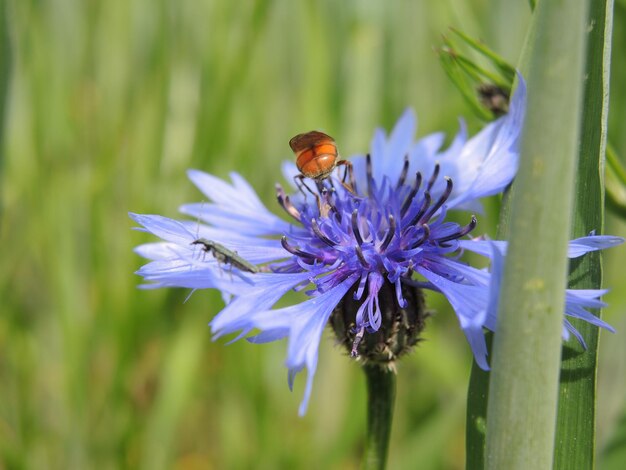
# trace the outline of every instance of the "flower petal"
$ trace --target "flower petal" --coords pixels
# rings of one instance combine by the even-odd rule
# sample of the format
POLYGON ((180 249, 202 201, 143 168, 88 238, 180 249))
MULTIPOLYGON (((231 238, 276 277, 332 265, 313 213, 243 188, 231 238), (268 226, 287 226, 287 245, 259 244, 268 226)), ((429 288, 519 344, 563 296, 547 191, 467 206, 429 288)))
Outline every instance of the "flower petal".
MULTIPOLYGON (((259 311, 250 314, 248 320, 250 325, 263 331, 265 335, 274 335, 282 338, 288 330, 289 341, 286 365, 289 370, 290 383, 292 383, 294 376, 305 367, 307 368, 307 381, 304 396, 299 409, 300 416, 305 414, 312 388, 313 379, 316 371, 319 345, 323 330, 333 310, 356 280, 356 276, 352 276, 325 293, 299 304, 275 310, 259 311)), ((263 341, 266 336, 260 337, 263 341)), ((255 341, 254 337, 250 340, 255 341)))
POLYGON ((488 258, 493 259, 494 249, 495 247, 502 255, 506 255, 508 245, 508 241, 503 241, 475 238, 477 239, 459 240, 459 246, 465 250, 471 251, 488 258))
MULTIPOLYGON (((442 145, 445 135, 440 132, 427 135, 414 143, 413 138, 416 128, 416 117, 412 109, 407 109, 397 122, 388 140, 383 129, 377 129, 371 143, 370 154, 372 162, 373 179, 380 185, 386 176, 394 185, 403 169, 405 157, 409 157, 410 164, 408 174, 414 175, 418 170, 424 175, 430 175, 435 165, 437 152, 442 145)), ((352 164, 357 187, 362 193, 368 187, 366 157, 365 155, 352 155, 349 159, 352 164)), ((439 196, 436 187, 434 195, 439 196)))
POLYGON ((167 244, 162 250, 169 250, 171 254, 167 257, 162 257, 141 267, 136 273, 141 276, 147 281, 154 283, 143 286, 148 288, 165 287, 178 287, 195 289, 210 288, 216 288, 232 294, 242 294, 255 284, 252 279, 256 276, 243 273, 236 268, 226 269, 219 265, 215 259, 194 255, 187 249, 174 244, 167 244))
MULTIPOLYGON (((458 208, 474 200, 499 193, 511 182, 517 171, 519 156, 518 146, 522 130, 525 111, 526 93, 526 87, 523 78, 518 74, 518 86, 511 100, 509 113, 488 125, 480 132, 466 143, 460 153, 450 163, 457 168, 457 179, 453 180, 455 185, 455 191, 452 198, 448 204, 450 208, 458 208)), ((446 170, 442 159, 442 170, 444 175, 446 170)))
POLYGON ((585 309, 588 308, 601 308, 607 305, 598 298, 608 291, 604 290, 588 290, 566 289, 566 299, 565 314, 573 318, 578 318, 591 324, 605 329, 614 333, 615 329, 607 323, 585 309))
POLYGON ((279 235, 289 230, 291 225, 270 212, 262 203, 254 191, 244 179, 235 173, 230 174, 233 181, 233 186, 216 177, 198 170, 189 170, 188 175, 194 184, 213 202, 204 204, 187 204, 180 207, 181 212, 199 219, 220 228, 247 235, 279 235))
POLYGON ((486 322, 488 301, 488 286, 469 285, 453 282, 427 269, 420 267, 416 270, 435 286, 447 299, 453 308, 469 343, 477 363, 483 370, 489 370, 487 359, 487 348, 482 328, 486 322))
POLYGON ((417 128, 417 119, 415 113, 411 108, 407 108, 397 122, 391 133, 388 141, 385 147, 383 161, 373 160, 374 167, 379 167, 379 170, 375 170, 375 178, 382 182, 383 175, 388 177, 394 183, 398 178, 402 169, 405 156, 409 156, 417 128))
MULTIPOLYGON (((590 235, 590 236, 578 238, 569 242, 567 254, 568 258, 577 258, 589 252, 596 251, 617 246, 623 243, 624 239, 620 237, 603 235, 590 235)), ((459 240, 459 244, 462 248, 492 259, 492 252, 491 247, 494 246, 504 255, 507 253, 508 241, 498 241, 483 239, 472 239, 468 240, 459 240)))
POLYGON ((151 233, 166 241, 175 243, 181 245, 188 245, 197 238, 189 231, 185 225, 178 221, 158 215, 148 215, 129 213, 129 216, 151 233))
MULTIPOLYGON (((616 331, 609 325, 585 309, 589 308, 601 308, 607 305, 598 298, 607 292, 606 290, 596 289, 566 289, 565 294, 565 316, 579 319, 612 332, 616 331)), ((505 257, 502 248, 493 242, 487 242, 492 244, 492 270, 490 287, 489 302, 485 326, 491 330, 496 331, 498 300, 501 282, 504 271, 504 267, 505 257)), ((574 335, 582 345, 586 348, 585 342, 582 336, 574 326, 564 317, 563 339, 568 341, 570 333, 574 335)), ((598 246, 594 243, 591 243, 592 246, 598 246)))
POLYGON ((223 335, 241 331, 248 332, 257 327, 250 320, 260 312, 265 311, 273 306, 285 293, 299 284, 308 280, 311 275, 306 272, 292 274, 262 273, 255 274, 253 278, 255 283, 253 287, 245 290, 214 317, 210 324, 215 340, 223 335))
POLYGON ((622 244, 625 240, 623 238, 614 236, 598 235, 593 235, 589 236, 583 237, 569 241, 568 250, 568 258, 577 258, 589 252, 612 247, 622 244))

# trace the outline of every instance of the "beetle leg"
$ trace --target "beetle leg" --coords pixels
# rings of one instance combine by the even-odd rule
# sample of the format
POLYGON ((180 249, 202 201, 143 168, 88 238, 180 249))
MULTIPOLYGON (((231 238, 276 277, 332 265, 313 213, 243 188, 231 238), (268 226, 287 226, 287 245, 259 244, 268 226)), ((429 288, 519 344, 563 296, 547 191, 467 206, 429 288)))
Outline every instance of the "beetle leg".
MULTIPOLYGON (((311 194, 315 197, 318 208, 321 214, 322 205, 320 197, 318 193, 316 193, 304 182, 305 176, 301 174, 299 174, 293 177, 297 187, 300 191, 306 198, 306 194, 303 187, 311 194)), ((315 182, 320 194, 323 188, 321 182, 316 180, 315 182)))
POLYGON ((347 160, 341 160, 337 162, 337 166, 344 166, 345 168, 344 174, 341 182, 344 187, 352 194, 356 194, 356 181, 354 175, 353 167, 351 162, 347 160), (349 179, 348 183, 346 183, 346 179, 349 179))
POLYGON ((307 188, 305 189, 311 194, 317 198, 320 197, 304 182, 305 176, 301 174, 297 174, 299 175, 294 176, 294 181, 300 192, 306 197, 306 194, 303 188, 307 188))
POLYGON ((233 278, 232 274, 233 266, 232 261, 230 259, 227 261, 229 264, 229 270, 228 268, 230 280, 232 283, 233 278))
POLYGON ((221 263, 222 262, 221 255, 214 250, 212 250, 212 253, 217 263, 219 272, 220 272, 220 277, 222 276, 223 272, 222 268, 221 263))

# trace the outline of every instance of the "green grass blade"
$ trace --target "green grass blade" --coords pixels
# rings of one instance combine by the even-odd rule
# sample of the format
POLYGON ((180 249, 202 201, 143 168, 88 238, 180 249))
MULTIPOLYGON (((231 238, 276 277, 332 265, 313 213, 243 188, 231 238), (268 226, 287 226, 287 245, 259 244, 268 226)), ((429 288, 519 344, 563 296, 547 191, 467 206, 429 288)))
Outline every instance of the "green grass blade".
POLYGON ((153 411, 148 421, 143 448, 142 468, 149 469, 165 469, 171 466, 172 453, 175 446, 177 426, 186 402, 189 398, 190 392, 195 381, 204 343, 207 339, 207 331, 198 321, 198 316, 189 315, 174 339, 165 362, 163 373, 163 385, 156 399, 153 411))
POLYGON ((474 113, 483 120, 487 121, 492 119, 493 115, 481 105, 477 97, 476 91, 462 72, 453 51, 448 49, 444 49, 439 53, 440 63, 445 72, 462 95, 467 105, 471 107, 474 113))
POLYGON ((606 149, 606 159, 607 167, 605 184, 607 208, 614 214, 622 218, 626 218, 626 170, 614 149, 609 142, 606 149))
POLYGON ((10 45, 9 31, 8 30, 9 25, 7 15, 7 4, 3 1, 0 5, 0 172, 4 161, 4 135, 6 108, 7 96, 11 66, 12 55, 10 45))
POLYGON ((621 185, 626 186, 626 169, 620 159, 615 150, 610 143, 607 143, 606 148, 606 159, 607 165, 615 175, 621 185))
POLYGON ((498 332, 495 336, 487 420, 487 468, 497 469, 550 468, 553 461, 555 427, 564 299, 563 290, 567 265, 566 252, 569 232, 582 96, 582 79, 587 2, 581 0, 569 3, 566 9, 556 2, 540 2, 535 11, 536 33, 532 42, 528 75, 528 111, 522 143, 522 158, 517 179, 517 188, 511 203, 511 238, 500 298, 498 332))
POLYGON ((511 83, 515 78, 515 69, 504 59, 499 55, 494 52, 484 44, 472 38, 456 28, 451 28, 451 30, 463 40, 466 44, 470 46, 481 54, 489 59, 491 63, 495 66, 504 77, 504 81, 500 80, 496 77, 492 78, 493 81, 500 86, 506 86, 506 83, 511 83))
MULTIPOLYGON (((604 205, 603 162, 606 149, 609 81, 613 0, 591 0, 588 24, 594 25, 588 34, 585 75, 580 151, 575 194, 572 238, 586 235, 592 230, 602 231, 604 222, 603 211, 604 205)), ((574 323, 585 339, 588 347, 586 351, 575 341, 568 342, 563 348, 554 469, 593 468, 595 445, 596 378, 599 329, 582 321, 574 323)), ((600 288, 602 283, 602 273, 600 253, 594 252, 571 264, 569 287, 583 289, 600 288)))
POLYGON ((607 445, 603 450, 602 454, 601 467, 604 470, 621 470, 623 467, 626 460, 626 412, 623 412, 611 437, 607 445))

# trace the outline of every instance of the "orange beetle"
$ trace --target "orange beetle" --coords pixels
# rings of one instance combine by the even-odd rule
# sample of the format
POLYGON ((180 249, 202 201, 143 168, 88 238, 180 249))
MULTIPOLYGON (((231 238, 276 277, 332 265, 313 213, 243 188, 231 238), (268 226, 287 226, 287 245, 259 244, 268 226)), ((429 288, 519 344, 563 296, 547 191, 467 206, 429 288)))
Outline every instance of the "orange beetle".
MULTIPOLYGON (((333 170, 338 166, 346 166, 346 172, 343 179, 345 183, 346 175, 350 173, 350 179, 352 183, 352 166, 350 162, 346 160, 338 160, 339 157, 336 144, 333 138, 326 134, 318 131, 312 131, 297 135, 288 142, 296 157, 296 165, 301 174, 295 177, 302 182, 302 178, 310 178, 318 183, 329 177, 333 170)), ((352 191, 351 187, 347 188, 352 191)))

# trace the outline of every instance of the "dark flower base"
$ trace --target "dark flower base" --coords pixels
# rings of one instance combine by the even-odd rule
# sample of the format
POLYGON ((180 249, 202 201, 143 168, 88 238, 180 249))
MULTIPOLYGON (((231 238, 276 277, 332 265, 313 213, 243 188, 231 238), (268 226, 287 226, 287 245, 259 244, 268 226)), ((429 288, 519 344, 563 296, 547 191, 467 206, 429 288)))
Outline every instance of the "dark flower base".
POLYGON ((407 305, 404 309, 399 306, 394 285, 386 281, 382 286, 378 295, 380 305, 382 321, 378 331, 366 331, 360 340, 357 339, 356 314, 362 302, 353 299, 358 285, 349 290, 340 303, 334 310, 329 322, 335 333, 338 340, 352 355, 357 357, 365 363, 387 364, 390 368, 398 358, 409 352, 420 339, 420 334, 425 326, 425 320, 431 314, 426 309, 422 289, 402 284, 402 296, 407 301, 407 305))

